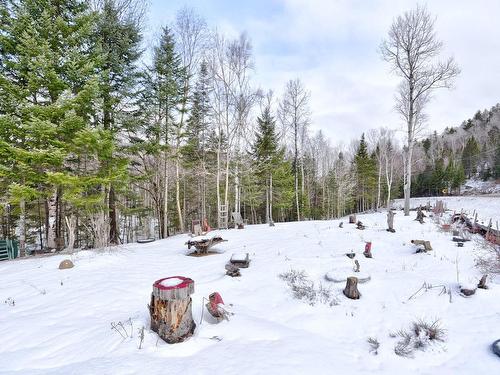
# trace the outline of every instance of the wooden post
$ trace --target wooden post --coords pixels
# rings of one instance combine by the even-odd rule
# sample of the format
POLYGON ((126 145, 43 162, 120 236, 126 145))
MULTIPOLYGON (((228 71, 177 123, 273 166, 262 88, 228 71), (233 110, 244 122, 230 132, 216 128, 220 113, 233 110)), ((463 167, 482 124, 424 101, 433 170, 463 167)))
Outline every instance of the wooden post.
POLYGON ((358 299, 360 298, 360 294, 357 288, 358 278, 356 277, 348 277, 346 282, 346 286, 343 292, 345 296, 351 299, 358 299))
POLYGON ((168 343, 176 343, 181 342, 192 335, 196 326, 192 316, 192 300, 190 296, 194 291, 194 281, 189 278, 177 276, 157 280, 153 285, 153 291, 151 295, 151 302, 149 306, 151 321, 151 329, 159 335, 162 339, 168 343))

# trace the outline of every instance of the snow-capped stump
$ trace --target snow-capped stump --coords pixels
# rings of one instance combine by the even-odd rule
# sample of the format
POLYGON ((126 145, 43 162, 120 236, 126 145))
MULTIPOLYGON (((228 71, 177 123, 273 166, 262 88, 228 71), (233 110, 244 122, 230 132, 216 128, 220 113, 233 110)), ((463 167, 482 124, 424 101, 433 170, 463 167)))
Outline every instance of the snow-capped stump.
POLYGON ((192 279, 180 276, 174 276, 157 280, 153 285, 153 290, 149 307, 151 322, 151 329, 159 335, 162 339, 168 343, 176 343, 181 342, 193 334, 196 325, 192 316, 192 300, 190 296, 194 291, 194 282, 192 279))
POLYGON ((350 215, 349 218, 349 223, 352 224, 356 224, 356 215, 350 215))
POLYGON ((72 261, 68 259, 64 259, 66 260, 61 261, 58 268, 61 269, 69 269, 74 267, 74 265, 72 261))
POLYGON ((345 296, 351 299, 358 299, 360 298, 360 294, 357 288, 358 278, 356 277, 348 277, 346 282, 346 286, 343 292, 345 296))
POLYGON ((247 253, 233 253, 230 260, 230 263, 238 267, 239 268, 248 268, 250 263, 249 254, 247 253))

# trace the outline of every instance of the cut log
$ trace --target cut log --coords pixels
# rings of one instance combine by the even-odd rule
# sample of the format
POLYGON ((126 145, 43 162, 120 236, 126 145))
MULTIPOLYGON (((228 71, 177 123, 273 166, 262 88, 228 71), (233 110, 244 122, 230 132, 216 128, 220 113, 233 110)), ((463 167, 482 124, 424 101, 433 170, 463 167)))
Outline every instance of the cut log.
POLYGON ((343 222, 340 222, 338 227, 341 228, 343 228, 343 222))
POLYGON ((346 282, 346 286, 343 292, 345 296, 351 299, 358 299, 360 298, 360 294, 357 288, 357 285, 358 281, 357 277, 348 277, 346 282))
POLYGON ((363 230, 366 228, 361 221, 358 221, 356 224, 356 229, 363 230))
POLYGON ((189 278, 177 276, 157 280, 153 285, 153 290, 149 307, 151 322, 151 330, 157 333, 166 343, 176 343, 181 342, 192 335, 196 326, 192 316, 192 300, 190 296, 194 291, 194 281, 189 278))
POLYGON ((349 218, 349 223, 352 224, 356 224, 356 215, 350 215, 349 218))

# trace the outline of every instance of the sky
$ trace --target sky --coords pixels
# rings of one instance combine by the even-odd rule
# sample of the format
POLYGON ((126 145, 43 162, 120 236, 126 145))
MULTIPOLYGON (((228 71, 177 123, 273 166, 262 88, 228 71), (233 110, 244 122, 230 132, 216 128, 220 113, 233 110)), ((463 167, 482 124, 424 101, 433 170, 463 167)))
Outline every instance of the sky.
MULTIPOLYGON (((179 9, 185 6, 192 8, 206 20, 210 28, 215 29, 234 39, 242 32, 246 32, 252 41, 255 69, 251 77, 254 85, 265 90, 271 89, 280 97, 288 80, 299 78, 310 93, 311 129, 323 131, 332 141, 348 143, 352 138, 359 138, 362 132, 382 126, 393 129, 403 134, 404 124, 394 110, 394 95, 400 79, 391 73, 389 65, 381 59, 377 48, 385 37, 394 18, 417 5, 417 1, 403 0, 247 0, 151 0, 144 38, 151 43, 161 26, 172 24, 179 9)), ((449 126, 459 126, 462 121, 472 117, 478 109, 488 109, 500 101, 500 0, 430 0, 421 2, 436 18, 435 28, 438 38, 444 42, 443 58, 453 56, 462 70, 452 90, 436 90, 426 112, 428 116, 426 132, 440 131, 449 126)))

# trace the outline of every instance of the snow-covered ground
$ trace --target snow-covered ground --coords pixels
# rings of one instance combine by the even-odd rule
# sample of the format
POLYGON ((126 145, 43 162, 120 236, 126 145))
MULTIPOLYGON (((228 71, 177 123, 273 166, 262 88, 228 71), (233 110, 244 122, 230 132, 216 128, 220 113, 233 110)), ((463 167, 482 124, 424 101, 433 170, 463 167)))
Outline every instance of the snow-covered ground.
MULTIPOLYGON (((491 196, 483 195, 481 196, 458 196, 422 198, 411 198, 411 207, 415 208, 421 205, 426 205, 429 201, 433 206, 437 200, 442 200, 445 204, 447 209, 456 211, 457 213, 464 212, 473 218, 474 212, 478 213, 478 222, 488 225, 491 218, 494 229, 497 221, 500 226, 500 196, 491 196)), ((394 208, 401 208, 405 205, 403 199, 396 199, 393 205, 394 208)))
MULTIPOLYGON (((223 253, 202 257, 185 257, 187 236, 183 235, 147 244, 134 244, 103 252, 85 251, 72 256, 75 268, 58 270, 59 262, 68 257, 61 255, 0 263, 0 374, 341 374, 494 374, 500 372, 500 359, 493 354, 489 346, 500 337, 500 277, 489 282, 489 290, 478 289, 474 296, 466 299, 458 294, 457 271, 460 282, 476 284, 481 275, 474 265, 477 244, 473 240, 460 249, 451 239, 451 234, 439 231, 429 219, 422 225, 398 212, 395 218, 396 234, 386 232, 386 217, 383 212, 358 216, 367 227, 363 232, 344 221, 344 228, 338 228, 339 220, 247 226, 244 230, 213 231, 228 241, 216 247, 223 253), (148 305, 153 281, 168 276, 186 276, 194 278, 193 313, 197 326, 194 336, 182 343, 170 345, 163 342, 149 328, 148 305), (429 346, 425 351, 416 351, 414 358, 400 357, 393 352, 398 338, 390 337, 391 333, 406 328, 417 319, 438 320, 447 331, 447 341, 429 346), (287 284, 277 276, 292 269, 305 270, 317 286, 330 287, 335 298, 333 307, 319 302, 313 306, 293 298, 287 284), (358 286, 362 298, 350 301, 341 293, 344 285, 324 280, 325 273, 338 269, 343 272, 353 264, 344 254, 355 251, 363 273, 370 275, 371 280, 358 286), (230 320, 215 324, 204 321, 200 325, 202 298, 217 290, 234 313, 230 320), (224 266, 233 253, 248 253, 251 258, 250 268, 241 270, 240 278, 225 277, 224 266), (430 240, 434 251, 416 254, 410 239, 430 240), (130 333, 133 324, 133 337, 124 339, 111 328, 111 323, 125 322, 124 326, 130 333), (440 287, 422 291, 411 298, 424 282, 451 290, 451 299, 440 287), (377 356, 369 352, 368 337, 376 338, 380 343, 377 356), (363 258, 365 241, 372 241, 373 259, 363 258), (144 342, 140 350, 138 328, 146 326, 144 342)), ((481 198, 474 198, 477 205, 487 210, 494 204, 481 198)), ((494 202, 498 215, 499 199, 494 202)))

